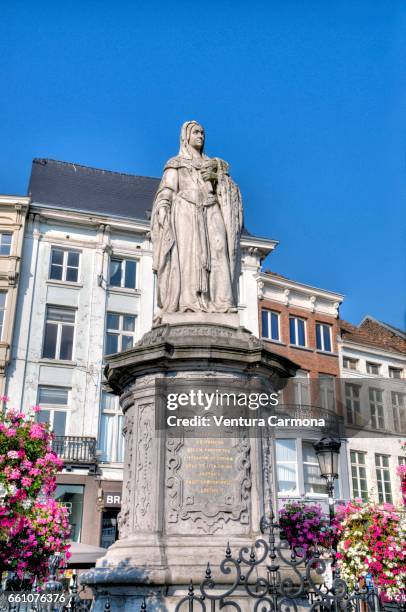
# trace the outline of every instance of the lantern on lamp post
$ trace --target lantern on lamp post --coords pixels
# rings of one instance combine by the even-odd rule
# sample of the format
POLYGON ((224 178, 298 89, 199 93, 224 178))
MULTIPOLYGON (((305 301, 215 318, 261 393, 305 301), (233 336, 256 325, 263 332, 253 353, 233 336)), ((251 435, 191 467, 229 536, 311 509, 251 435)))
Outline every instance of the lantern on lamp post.
POLYGON ((334 483, 336 478, 338 478, 338 473, 339 457, 341 444, 340 440, 330 437, 323 437, 312 446, 314 446, 319 465, 321 477, 325 479, 327 488, 329 508, 330 525, 334 517, 334 483))

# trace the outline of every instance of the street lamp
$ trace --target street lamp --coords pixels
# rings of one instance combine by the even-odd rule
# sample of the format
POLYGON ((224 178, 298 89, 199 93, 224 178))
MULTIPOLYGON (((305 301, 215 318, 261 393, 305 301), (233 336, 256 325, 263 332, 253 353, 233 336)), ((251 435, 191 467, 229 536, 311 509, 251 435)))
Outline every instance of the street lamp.
POLYGON ((341 444, 340 440, 330 437, 323 437, 317 442, 313 444, 319 464, 321 476, 326 480, 328 496, 330 525, 334 518, 334 482, 337 477, 338 479, 338 470, 339 456, 341 444))

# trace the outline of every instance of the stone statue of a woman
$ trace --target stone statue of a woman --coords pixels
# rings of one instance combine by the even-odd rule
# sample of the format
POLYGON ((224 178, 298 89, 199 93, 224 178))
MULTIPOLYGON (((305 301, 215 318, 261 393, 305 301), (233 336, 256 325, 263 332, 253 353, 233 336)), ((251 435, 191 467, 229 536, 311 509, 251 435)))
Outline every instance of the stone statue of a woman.
POLYGON ((157 297, 159 310, 157 318, 164 313, 185 312, 205 312, 222 313, 237 312, 237 289, 240 270, 240 237, 242 225, 242 203, 239 188, 228 175, 228 164, 220 159, 207 157, 204 153, 204 128, 193 120, 182 125, 179 154, 166 163, 163 176, 153 206, 151 222, 151 232, 153 247, 153 268, 157 275, 157 297))

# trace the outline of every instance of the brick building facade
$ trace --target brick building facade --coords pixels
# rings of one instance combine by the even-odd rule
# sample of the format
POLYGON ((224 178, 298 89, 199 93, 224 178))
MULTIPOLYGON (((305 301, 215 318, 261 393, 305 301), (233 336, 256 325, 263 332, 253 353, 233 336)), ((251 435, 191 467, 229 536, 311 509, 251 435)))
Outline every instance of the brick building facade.
MULTIPOLYGON (((300 366, 294 380, 289 383, 283 393, 283 404, 333 411, 341 416, 340 387, 339 383, 340 367, 338 351, 339 325, 339 307, 344 297, 340 294, 297 282, 272 272, 258 274, 258 298, 260 336, 272 351, 287 357, 300 366)), ((308 430, 281 433, 282 438, 276 437, 274 447, 274 486, 278 505, 289 499, 303 496, 310 500, 318 500, 324 505, 326 501, 325 484, 320 477, 317 459, 312 445, 322 434, 319 430, 308 430)), ((349 493, 347 454, 345 450, 341 454, 340 476, 336 491, 336 499, 348 499, 349 493)))

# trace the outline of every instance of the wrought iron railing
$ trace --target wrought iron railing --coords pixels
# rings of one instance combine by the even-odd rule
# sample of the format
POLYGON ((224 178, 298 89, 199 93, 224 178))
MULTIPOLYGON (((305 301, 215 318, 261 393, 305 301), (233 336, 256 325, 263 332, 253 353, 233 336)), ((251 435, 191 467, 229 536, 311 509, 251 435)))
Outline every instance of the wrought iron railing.
POLYGON ((52 443, 52 447, 55 453, 63 460, 66 467, 73 466, 87 466, 91 469, 96 469, 98 463, 98 459, 96 442, 96 438, 91 437, 71 436, 56 436, 52 443))
POLYGON ((299 549, 291 549, 287 541, 280 538, 280 528, 271 509, 270 515, 261 519, 261 531, 263 535, 255 541, 251 547, 243 547, 234 556, 228 543, 224 558, 219 565, 220 575, 214 576, 210 562, 208 562, 206 572, 200 584, 196 588, 191 582, 187 594, 179 600, 175 608, 175 612, 217 612, 224 608, 240 612, 245 609, 255 612, 297 612, 301 609, 308 609, 312 612, 398 612, 406 610, 404 601, 386 603, 379 595, 377 589, 363 579, 354 587, 350 587, 340 576, 339 570, 336 565, 336 554, 334 549, 324 550, 316 546, 310 555, 299 549))

